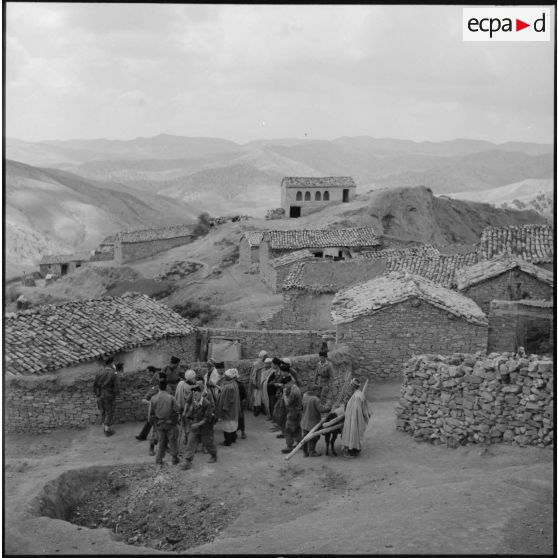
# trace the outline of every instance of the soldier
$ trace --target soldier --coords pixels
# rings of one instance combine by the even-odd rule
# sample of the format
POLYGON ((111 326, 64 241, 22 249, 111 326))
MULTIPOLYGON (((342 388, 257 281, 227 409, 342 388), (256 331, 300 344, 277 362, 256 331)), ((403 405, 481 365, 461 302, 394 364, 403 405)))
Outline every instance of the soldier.
POLYGON ((96 375, 93 388, 95 396, 97 397, 97 403, 98 407, 101 412, 101 421, 103 425, 105 436, 110 436, 115 433, 111 428, 114 420, 115 402, 115 398, 119 391, 118 379, 115 368, 113 364, 113 357, 109 357, 104 360, 104 367, 96 375))
POLYGON ((167 378, 168 388, 171 395, 175 394, 176 387, 180 380, 179 371, 179 366, 180 358, 171 355, 170 364, 163 369, 163 373, 165 374, 167 378))

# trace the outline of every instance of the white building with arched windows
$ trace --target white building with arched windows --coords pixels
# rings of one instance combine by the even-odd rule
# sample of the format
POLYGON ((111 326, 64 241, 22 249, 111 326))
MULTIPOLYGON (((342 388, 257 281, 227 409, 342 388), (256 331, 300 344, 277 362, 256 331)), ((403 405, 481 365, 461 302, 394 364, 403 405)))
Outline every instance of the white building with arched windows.
POLYGON ((345 203, 353 200, 356 193, 356 185, 352 177, 284 177, 281 183, 281 205, 287 217, 299 217, 316 211, 328 205, 335 203, 345 203))

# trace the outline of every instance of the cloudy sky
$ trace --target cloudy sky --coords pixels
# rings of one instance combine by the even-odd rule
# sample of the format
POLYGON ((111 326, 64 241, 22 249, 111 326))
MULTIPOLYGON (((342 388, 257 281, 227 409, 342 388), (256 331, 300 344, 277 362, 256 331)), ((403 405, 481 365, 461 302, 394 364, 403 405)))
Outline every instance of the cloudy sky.
POLYGON ((361 135, 435 141, 458 138, 553 142, 553 42, 462 42, 462 7, 450 6, 360 6, 291 6, 11 3, 6 3, 6 136, 26 140, 89 138, 127 139, 164 133, 188 136, 221 137, 242 143, 259 138, 302 137, 321 139, 361 135))

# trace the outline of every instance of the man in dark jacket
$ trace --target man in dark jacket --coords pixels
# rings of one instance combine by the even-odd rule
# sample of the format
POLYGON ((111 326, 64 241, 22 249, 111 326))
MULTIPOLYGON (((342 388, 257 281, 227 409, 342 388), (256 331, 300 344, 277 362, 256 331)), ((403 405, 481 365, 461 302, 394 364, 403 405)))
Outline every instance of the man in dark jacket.
POLYGON ((171 394, 166 391, 167 387, 167 380, 161 380, 159 384, 159 392, 152 397, 149 405, 148 420, 157 428, 158 444, 156 459, 156 464, 163 465, 163 460, 167 447, 172 457, 172 463, 175 464, 179 463, 177 442, 178 442, 178 429, 179 409, 177 401, 171 394))
MULTIPOLYGON (((152 426, 150 422, 147 419, 139 435, 135 437, 139 441, 145 441, 151 430, 152 426)), ((158 383, 161 379, 158 377, 157 385, 150 385, 149 389, 142 400, 142 403, 146 403, 148 404, 153 395, 155 395, 158 391, 158 383)), ((151 374, 151 379, 160 369, 151 365, 147 367, 147 371, 151 374)))
POLYGON ((96 375, 93 388, 97 401, 98 408, 101 412, 101 421, 103 425, 104 432, 107 437, 115 434, 111 427, 114 421, 115 403, 115 399, 119 392, 118 377, 113 362, 113 357, 107 357, 104 362, 104 367, 96 375))
POLYGON ((189 424, 189 429, 185 454, 185 462, 181 469, 186 470, 191 469, 193 459, 199 442, 201 442, 206 452, 210 454, 210 458, 208 462, 212 463, 217 461, 217 452, 214 441, 214 409, 210 399, 207 395, 202 395, 201 387, 197 385, 191 388, 192 402, 185 408, 186 418, 189 424))
POLYGON ((167 379, 169 393, 174 396, 176 388, 180 380, 179 371, 179 366, 180 358, 171 355, 170 364, 163 369, 163 373, 166 375, 167 379))

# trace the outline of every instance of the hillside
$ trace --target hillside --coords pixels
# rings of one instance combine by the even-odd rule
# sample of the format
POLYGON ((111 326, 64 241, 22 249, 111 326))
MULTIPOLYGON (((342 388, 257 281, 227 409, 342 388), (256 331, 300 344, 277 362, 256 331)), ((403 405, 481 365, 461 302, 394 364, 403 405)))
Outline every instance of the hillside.
POLYGON ((30 264, 46 253, 64 253, 95 248, 102 238, 117 231, 137 229, 153 226, 162 226, 195 221, 199 211, 181 202, 150 193, 142 193, 141 197, 127 186, 97 182, 55 169, 37 168, 7 160, 5 167, 6 254, 5 259, 7 264, 30 264))

